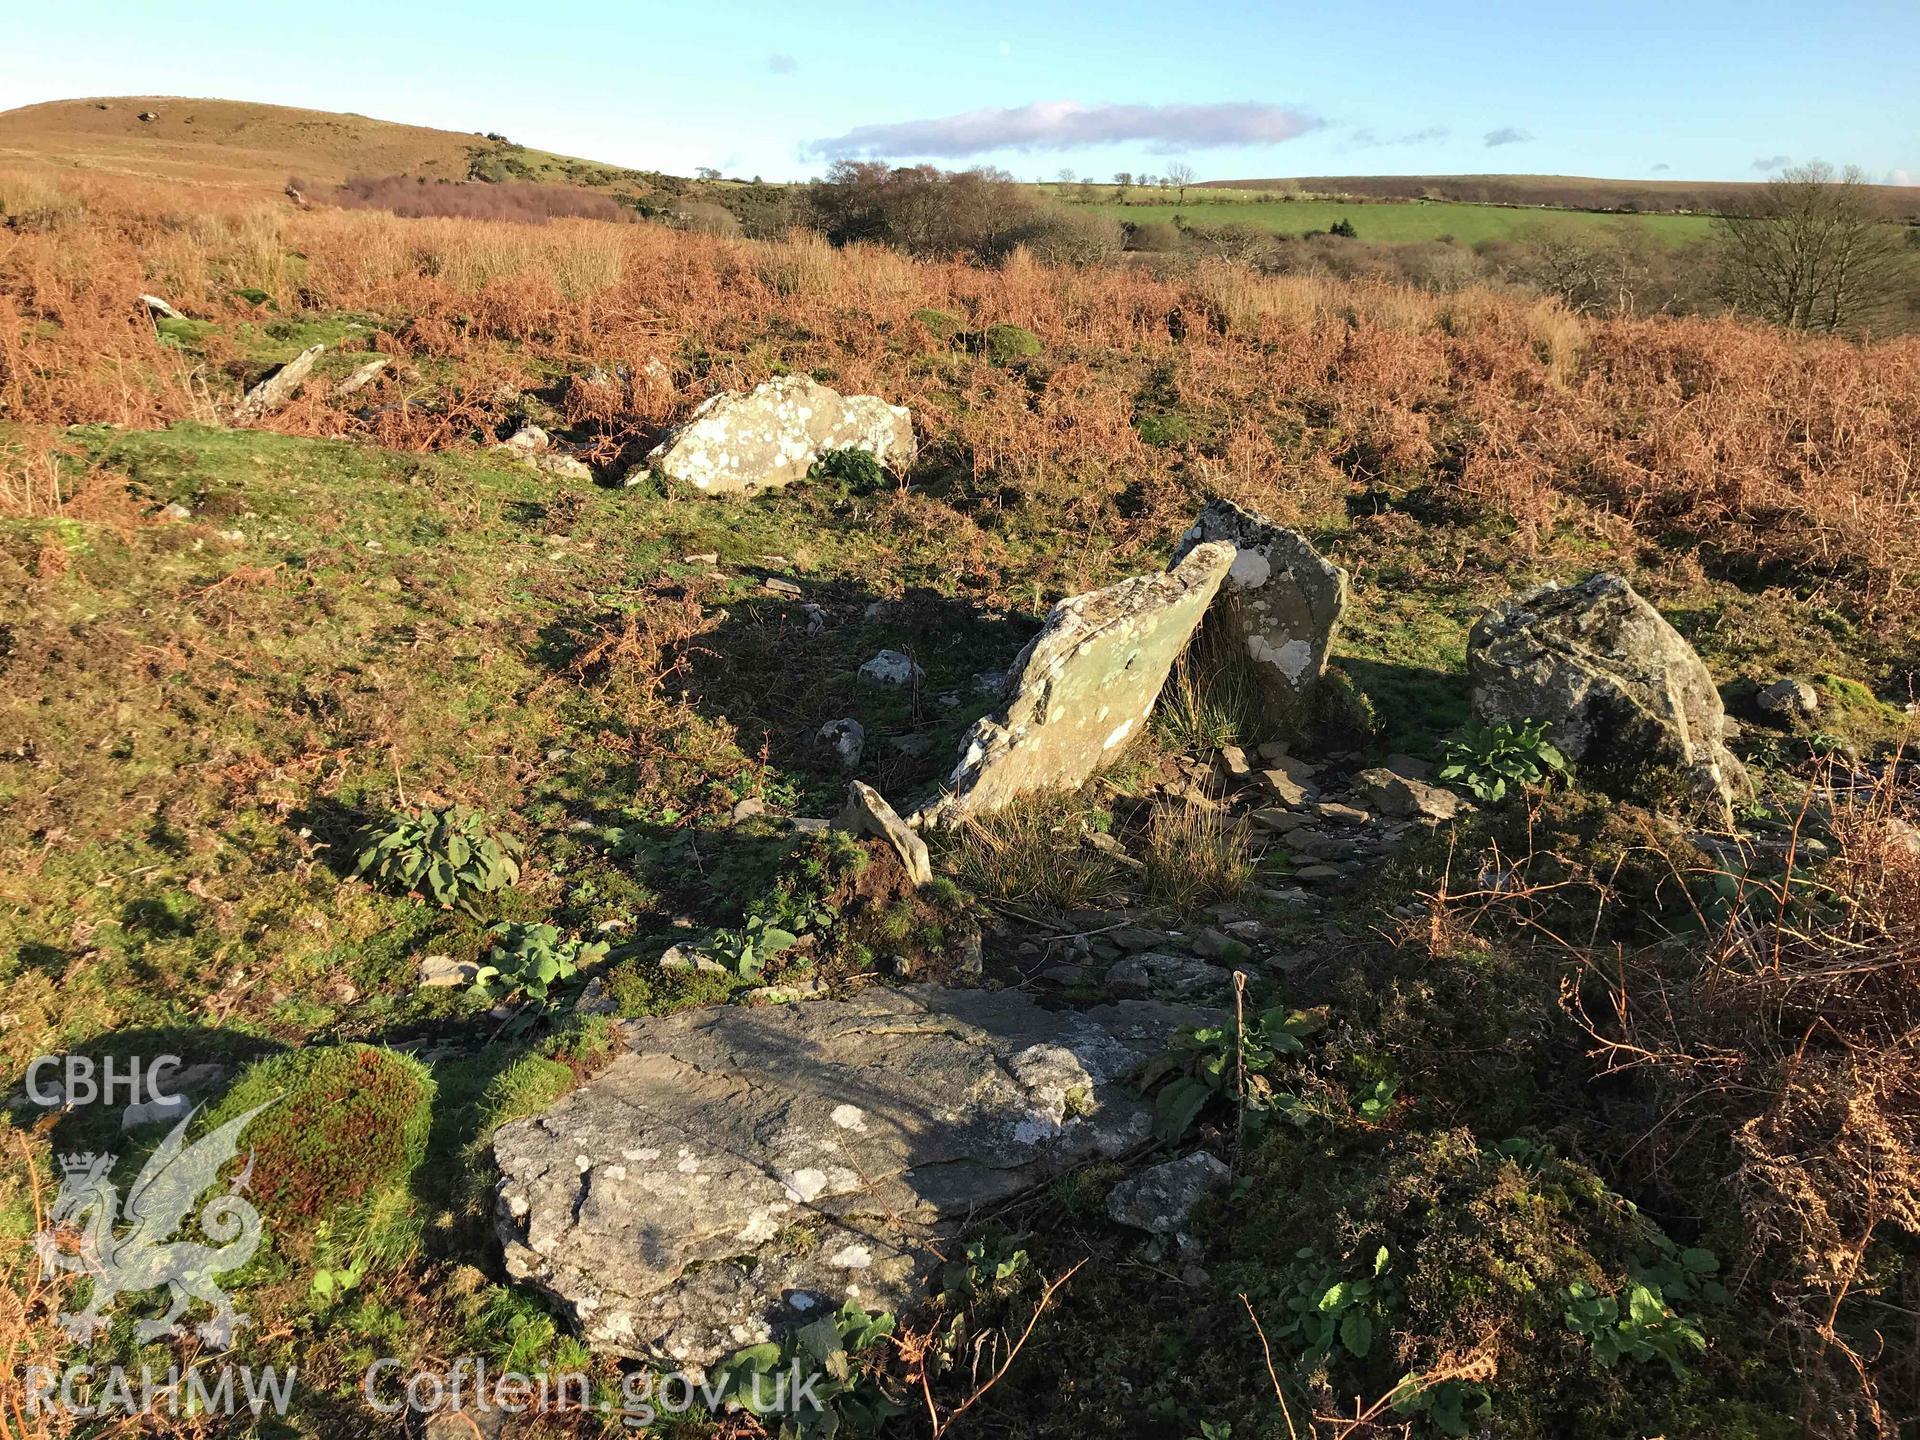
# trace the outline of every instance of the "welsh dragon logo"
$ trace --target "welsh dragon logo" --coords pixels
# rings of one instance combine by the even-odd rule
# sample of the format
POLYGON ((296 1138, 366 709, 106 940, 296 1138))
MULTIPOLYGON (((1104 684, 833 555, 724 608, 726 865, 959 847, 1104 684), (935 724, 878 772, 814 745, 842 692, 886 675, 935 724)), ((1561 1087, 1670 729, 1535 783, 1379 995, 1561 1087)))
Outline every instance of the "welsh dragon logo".
POLYGON ((59 1322, 71 1339, 85 1344, 110 1321, 105 1313, 118 1296, 167 1286, 172 1300, 166 1315, 137 1325, 135 1334, 142 1342, 186 1332, 177 1322, 195 1299, 213 1307, 213 1314, 195 1329, 208 1344, 229 1345, 236 1328, 249 1323, 213 1279, 246 1263, 257 1250, 263 1232, 259 1212, 241 1194, 251 1177, 252 1157, 226 1191, 211 1198, 198 1211, 199 1230, 211 1243, 173 1238, 226 1162, 237 1155, 239 1134, 264 1105, 242 1114, 189 1145, 183 1139, 196 1111, 183 1118, 160 1144, 135 1178, 122 1210, 118 1188, 109 1179, 116 1156, 87 1153, 60 1156, 63 1178, 45 1229, 33 1241, 46 1276, 62 1271, 82 1271, 93 1280, 91 1296, 85 1310, 59 1315, 59 1322), (59 1245, 62 1231, 78 1229, 77 1247, 67 1251, 59 1245))

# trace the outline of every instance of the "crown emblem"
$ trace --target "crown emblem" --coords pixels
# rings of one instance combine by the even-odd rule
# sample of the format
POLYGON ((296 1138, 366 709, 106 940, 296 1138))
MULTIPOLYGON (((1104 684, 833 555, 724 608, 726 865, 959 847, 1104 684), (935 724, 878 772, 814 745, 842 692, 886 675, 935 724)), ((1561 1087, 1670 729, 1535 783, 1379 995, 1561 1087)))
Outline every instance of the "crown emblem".
POLYGON ((116 1157, 111 1154, 96 1155, 93 1151, 62 1154, 59 1158, 59 1163, 63 1172, 68 1175, 87 1175, 93 1173, 97 1165, 101 1170, 110 1169, 116 1157))

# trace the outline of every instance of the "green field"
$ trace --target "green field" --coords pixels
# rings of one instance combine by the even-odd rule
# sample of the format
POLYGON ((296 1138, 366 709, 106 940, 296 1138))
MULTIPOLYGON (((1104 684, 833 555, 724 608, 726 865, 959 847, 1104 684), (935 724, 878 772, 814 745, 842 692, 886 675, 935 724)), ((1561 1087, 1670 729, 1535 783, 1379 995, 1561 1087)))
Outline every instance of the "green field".
MULTIPOLYGON (((1074 206, 1132 223, 1167 222, 1179 216, 1192 225, 1207 226, 1241 223, 1292 235, 1324 230, 1343 217, 1351 221, 1362 240, 1390 243, 1414 243, 1449 237, 1465 245, 1506 238, 1537 227, 1598 233, 1631 225, 1667 244, 1678 245, 1706 238, 1712 217, 1701 215, 1616 215, 1579 211, 1441 202, 1352 202, 1329 200, 1196 200, 1192 190, 1187 203, 1103 199, 1087 202, 1068 200, 1074 206)), ((1113 187, 1102 186, 1098 192, 1110 197, 1113 187)))

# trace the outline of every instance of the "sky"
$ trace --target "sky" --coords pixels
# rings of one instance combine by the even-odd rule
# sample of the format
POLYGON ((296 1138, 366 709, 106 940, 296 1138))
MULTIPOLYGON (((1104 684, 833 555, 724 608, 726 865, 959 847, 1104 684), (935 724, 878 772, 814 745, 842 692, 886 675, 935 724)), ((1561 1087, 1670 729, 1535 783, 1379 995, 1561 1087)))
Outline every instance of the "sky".
POLYGON ((538 148, 642 168, 793 179, 821 173, 836 156, 1002 167, 1023 178, 1192 170, 1199 179, 1326 174, 1554 173, 1626 178, 1752 180, 1808 159, 1861 167, 1872 179, 1920 184, 1920 1, 1621 0, 1616 3, 1305 3, 970 0, 966 5, 773 0, 648 4, 601 0, 334 0, 302 5, 233 0, 0 0, 0 109, 51 99, 134 93, 244 99, 355 113, 461 131, 495 131, 538 148))

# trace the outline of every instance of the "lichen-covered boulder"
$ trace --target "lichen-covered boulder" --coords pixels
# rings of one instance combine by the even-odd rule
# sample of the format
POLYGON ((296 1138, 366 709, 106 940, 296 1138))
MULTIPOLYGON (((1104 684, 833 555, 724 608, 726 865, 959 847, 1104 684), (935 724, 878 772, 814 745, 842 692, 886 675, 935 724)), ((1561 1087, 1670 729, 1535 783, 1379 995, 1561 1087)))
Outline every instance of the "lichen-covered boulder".
POLYGON ((747 392, 725 391, 704 401, 684 424, 647 455, 644 467, 709 493, 747 493, 779 487, 804 477, 822 453, 854 448, 871 453, 883 466, 903 471, 914 461, 916 446, 909 410, 870 395, 845 396, 803 374, 772 379, 747 392))
POLYGON ((1223 582, 1235 553, 1229 544, 1202 543, 1167 573, 1131 579, 1057 603, 1042 630, 1014 662, 1005 709, 976 721, 963 739, 961 759, 948 780, 949 793, 921 814, 922 823, 947 824, 964 815, 995 811, 1024 793, 1075 787, 1113 760, 1144 727, 1174 663, 1188 643, 1223 582))
POLYGON ((1229 641, 1244 649, 1278 713, 1293 714, 1324 674, 1334 634, 1348 602, 1347 572, 1321 557, 1305 538, 1225 499, 1208 503, 1175 550, 1176 564, 1197 545, 1218 541, 1234 546, 1234 558, 1208 626, 1220 626, 1229 641))
POLYGON ((1149 1138, 1152 1117, 1129 1077, 1183 1025, 1217 1023, 1222 1013, 1140 1001, 1055 1013, 1021 992, 920 987, 781 1006, 705 1008, 622 1025, 628 1053, 540 1116, 501 1127, 493 1142, 501 1174, 497 1215, 509 1273, 558 1297, 592 1346, 693 1370, 851 1297, 871 1310, 910 1306, 944 1245, 969 1216, 1091 1158, 1115 1156, 1149 1138))
POLYGON ((1723 702, 1704 663, 1680 634, 1619 575, 1603 572, 1569 588, 1550 584, 1498 605, 1478 619, 1469 633, 1467 660, 1474 718, 1487 725, 1534 719, 1548 722, 1548 738, 1599 786, 1655 805, 1671 800, 1675 776, 1710 809, 1724 816, 1749 787, 1743 765, 1725 746, 1723 702))

